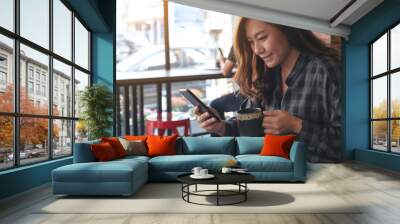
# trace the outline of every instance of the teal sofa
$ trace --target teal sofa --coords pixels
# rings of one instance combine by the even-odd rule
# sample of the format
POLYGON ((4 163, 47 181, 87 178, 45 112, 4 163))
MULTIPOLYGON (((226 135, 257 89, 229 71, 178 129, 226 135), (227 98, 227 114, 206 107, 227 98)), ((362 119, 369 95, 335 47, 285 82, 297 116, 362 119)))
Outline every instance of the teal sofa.
POLYGON ((75 144, 74 163, 52 170, 52 185, 54 194, 83 195, 131 195, 147 182, 176 181, 176 177, 181 174, 190 172, 193 167, 199 166, 208 169, 212 172, 218 172, 230 160, 234 158, 242 168, 247 168, 250 173, 254 175, 257 182, 304 182, 306 178, 306 152, 304 144, 300 142, 293 142, 290 153, 290 159, 273 156, 262 156, 258 155, 263 144, 263 137, 209 137, 205 138, 193 137, 182 137, 177 140, 177 155, 152 157, 140 156, 128 156, 121 159, 105 162, 96 162, 89 145, 99 142, 95 141, 75 144))

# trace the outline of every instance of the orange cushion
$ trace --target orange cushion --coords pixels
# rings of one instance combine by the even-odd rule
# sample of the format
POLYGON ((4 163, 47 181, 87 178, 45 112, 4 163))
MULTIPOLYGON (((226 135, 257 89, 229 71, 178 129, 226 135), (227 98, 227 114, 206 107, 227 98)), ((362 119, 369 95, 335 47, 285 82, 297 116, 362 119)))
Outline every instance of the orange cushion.
POLYGON ((294 141, 296 136, 294 135, 270 135, 268 134, 264 136, 264 144, 262 149, 260 153, 260 155, 265 156, 278 156, 283 157, 289 159, 290 151, 290 149, 294 141))
POLYGON ((176 153, 176 141, 178 137, 178 135, 168 136, 159 136, 149 135, 146 140, 148 148, 148 156, 155 157, 153 156, 170 155, 175 155, 176 153))
POLYGON ((114 150, 117 157, 118 158, 124 157, 126 156, 126 152, 122 145, 119 141, 118 138, 114 137, 103 137, 101 140, 101 142, 106 142, 110 143, 110 144, 114 150))
POLYGON ((140 140, 145 142, 147 138, 147 136, 132 136, 126 135, 123 137, 127 140, 131 141, 135 141, 140 140))
POLYGON ((111 144, 107 142, 102 142, 104 143, 97 144, 93 144, 91 145, 91 149, 97 161, 107 161, 112 160, 117 158, 117 157, 113 148, 111 144))

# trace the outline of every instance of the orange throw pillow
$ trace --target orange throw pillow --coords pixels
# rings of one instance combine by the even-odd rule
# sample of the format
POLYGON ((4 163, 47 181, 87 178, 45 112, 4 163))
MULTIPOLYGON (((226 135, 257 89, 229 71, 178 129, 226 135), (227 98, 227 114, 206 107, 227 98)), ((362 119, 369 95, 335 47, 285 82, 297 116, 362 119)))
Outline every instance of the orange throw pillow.
POLYGON ((114 137, 103 137, 101 140, 101 142, 106 142, 110 143, 110 144, 114 150, 115 154, 116 154, 117 158, 125 157, 126 156, 126 152, 122 145, 119 141, 118 138, 114 137))
POLYGON ((260 155, 265 156, 278 156, 283 157, 287 159, 289 159, 290 151, 290 149, 294 141, 296 136, 294 135, 270 135, 268 134, 264 136, 264 144, 262 149, 260 153, 260 155))
POLYGON ((176 141, 178 137, 178 135, 168 136, 158 136, 150 135, 147 137, 148 155, 148 156, 155 157, 153 156, 170 155, 175 155, 176 153, 176 141))
POLYGON ((145 142, 147 138, 147 136, 132 136, 126 135, 123 137, 127 140, 131 141, 135 141, 139 140, 145 142))
POLYGON ((101 162, 103 161, 107 161, 112 160, 117 158, 117 155, 116 157, 115 152, 110 143, 106 142, 98 144, 93 144, 91 145, 91 149, 96 159, 96 160, 101 162))

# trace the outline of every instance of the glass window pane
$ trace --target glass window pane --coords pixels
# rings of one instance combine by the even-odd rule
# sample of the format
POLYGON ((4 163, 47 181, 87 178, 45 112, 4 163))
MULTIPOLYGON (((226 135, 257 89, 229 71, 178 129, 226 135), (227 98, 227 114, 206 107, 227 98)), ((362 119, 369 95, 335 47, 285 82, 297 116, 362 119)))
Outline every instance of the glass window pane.
POLYGON ((32 163, 49 159, 48 146, 48 119, 39 118, 21 117, 20 120, 20 154, 21 164, 25 164, 32 163))
POLYGON ((373 96, 372 102, 373 104, 373 113, 372 118, 386 118, 388 117, 387 112, 387 77, 385 76, 380 78, 372 80, 373 90, 372 88, 373 96))
POLYGON ((82 91, 86 88, 85 87, 89 86, 89 75, 80 71, 80 70, 75 69, 75 117, 79 117, 81 113, 80 101, 80 97, 81 91, 82 91))
POLYGON ((387 151, 387 121, 373 121, 372 124, 372 131, 373 149, 384 151, 387 151))
POLYGON ((387 71, 387 34, 385 34, 374 43, 373 42, 372 49, 373 47, 372 58, 373 76, 387 71))
POLYGON ((75 121, 75 143, 82 142, 84 142, 88 140, 88 131, 86 123, 84 120, 78 120, 80 121, 75 121))
POLYGON ((53 157, 59 157, 69 155, 73 154, 72 153, 72 121, 70 120, 53 120, 53 151, 53 157))
POLYGON ((84 68, 89 70, 89 33, 86 29, 76 17, 75 19, 75 63, 79 65, 84 68))
POLYGON ((400 120, 394 120, 392 121, 391 122, 391 152, 400 153, 400 120))
MULTIPOLYGON (((144 1, 140 0, 122 0, 117 2, 117 25, 116 50, 117 70, 121 72, 129 72, 129 74, 118 73, 118 76, 123 75, 123 76, 128 75, 138 76, 140 71, 155 70, 164 71, 165 64, 164 37, 163 0, 148 0, 144 1)), ((174 41, 171 37, 169 41, 174 41)), ((171 62, 175 59, 171 57, 171 62)))
MULTIPOLYGON (((143 85, 143 89, 144 105, 143 104, 144 112, 144 121, 149 116, 153 114, 156 114, 158 110, 157 105, 157 86, 154 84, 143 85)), ((129 122, 131 130, 130 134, 131 133, 133 132, 133 120, 130 120, 129 122)), ((133 90, 134 89, 129 89, 130 94, 133 90)), ((146 130, 139 130, 144 133, 145 131, 146 130)), ((163 105, 165 105, 166 101, 164 101, 163 105)), ((140 129, 140 125, 138 125, 139 129, 140 129)), ((133 95, 128 94, 131 96, 133 95)), ((140 120, 142 120, 141 117, 140 120)))
POLYGON ((1 0, 0 3, 0 7, 1 11, 0 16, 0 26, 7 29, 11 31, 14 31, 14 25, 13 21, 14 15, 14 11, 13 0, 1 0))
POLYGON ((71 50, 72 42, 71 44, 72 32, 72 23, 71 25, 72 12, 59 0, 53 0, 53 39, 54 37, 53 44, 53 51, 71 61, 71 50))
POLYGON ((125 120, 125 102, 126 98, 124 97, 125 91, 126 88, 119 86, 117 86, 119 95, 118 94, 117 98, 119 101, 119 109, 118 107, 119 113, 119 117, 117 120, 117 127, 119 127, 121 131, 121 136, 123 136, 127 134, 128 133, 124 125, 126 121, 125 120))
POLYGON ((218 61, 218 47, 221 48, 227 58, 229 50, 232 45, 233 35, 233 16, 231 15, 221 13, 202 9, 175 3, 169 1, 170 29, 171 50, 170 55, 171 59, 176 58, 175 62, 171 61, 171 68, 174 69, 188 68, 199 69, 217 69, 218 61))
POLYGON ((400 88, 399 90, 400 82, 400 72, 398 72, 394 74, 391 74, 391 117, 400 118, 400 88))
POLYGON ((21 35, 27 39, 32 41, 41 46, 48 49, 49 43, 49 0, 34 0, 36 1, 28 0, 20 0, 20 29, 21 35))
POLYGON ((394 69, 400 67, 400 24, 391 30, 391 69, 394 69))
MULTIPOLYGON (((140 74, 140 72, 147 71, 152 71, 153 74, 156 71, 164 71, 165 69, 165 52, 163 48, 160 47, 156 49, 146 49, 146 51, 150 54, 144 53, 145 51, 141 51, 138 55, 143 53, 143 57, 139 60, 141 61, 135 61, 138 63, 133 63, 128 69, 127 67, 127 72, 134 77, 138 77, 140 74)), ((174 58, 171 58, 171 64, 174 60, 174 58)))
POLYGON ((71 73, 72 73, 71 67, 59 61, 54 59, 53 62, 53 92, 52 90, 53 98, 53 115, 65 117, 72 117, 72 77, 71 73))
POLYGON ((48 67, 49 57, 46 55, 26 46, 22 44, 21 45, 20 80, 21 84, 20 91, 20 107, 21 113, 30 114, 34 114, 47 115, 48 113, 49 100, 48 87, 48 67))
POLYGON ((0 170, 3 169, 7 168, 12 167, 14 163, 13 148, 13 118, 9 116, 0 116, 0 166, 0 170))
POLYGON ((6 37, 0 34, 0 112, 14 112, 14 87, 13 58, 13 40, 6 37))

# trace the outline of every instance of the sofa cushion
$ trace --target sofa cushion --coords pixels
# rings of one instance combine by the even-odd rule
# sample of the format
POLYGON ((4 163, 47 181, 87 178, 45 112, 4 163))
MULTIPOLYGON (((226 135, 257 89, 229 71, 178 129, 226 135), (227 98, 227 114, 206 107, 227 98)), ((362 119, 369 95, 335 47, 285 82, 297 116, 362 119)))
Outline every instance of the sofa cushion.
POLYGON ((264 140, 264 138, 262 137, 236 137, 237 144, 236 155, 253 154, 259 154, 263 146, 264 140))
POLYGON ((179 154, 191 155, 208 154, 219 154, 234 155, 235 151, 235 143, 233 137, 213 137, 209 138, 193 137, 182 137, 180 144, 181 144, 180 153, 179 154))
POLYGON ((262 149, 260 153, 260 155, 265 156, 278 156, 283 157, 287 159, 291 158, 289 157, 290 149, 294 141, 296 136, 294 135, 272 135, 268 134, 264 136, 264 144, 262 149))
POLYGON ((111 144, 107 142, 103 142, 99 144, 93 144, 91 145, 91 149, 97 161, 101 161, 100 162, 113 160, 117 158, 118 158, 111 144))
POLYGON ((127 140, 123 138, 118 138, 120 142, 124 148, 126 152, 126 155, 139 155, 143 156, 147 155, 147 150, 145 142, 140 140, 127 140))
POLYGON ((149 135, 146 141, 148 149, 148 156, 155 157, 153 156, 171 155, 175 155, 176 153, 176 141, 178 137, 178 135, 168 136, 161 136, 149 135))
POLYGON ((132 141, 139 140, 145 142, 147 138, 147 136, 143 135, 145 136, 136 136, 126 135, 123 137, 127 140, 132 141))
POLYGON ((100 139, 102 140, 100 141, 105 142, 111 143, 110 144, 114 150, 115 154, 117 158, 121 158, 126 156, 126 152, 123 146, 120 142, 118 138, 116 137, 104 137, 100 139))
POLYGON ((227 161, 231 159, 236 159, 230 155, 220 155, 210 154, 208 155, 185 155, 163 156, 155 157, 149 160, 149 170, 154 172, 155 171, 160 171, 167 172, 171 171, 178 172, 191 172, 192 167, 202 167, 208 169, 213 172, 219 171, 227 162, 227 161))
POLYGON ((94 144, 98 144, 102 141, 98 140, 92 140, 94 141, 90 141, 79 143, 75 143, 74 151, 73 156, 73 162, 76 163, 94 162, 97 160, 96 159, 92 151, 91 150, 91 145, 94 144))
POLYGON ((148 171, 143 167, 147 166, 146 162, 140 160, 132 159, 130 161, 122 160, 118 160, 105 162, 85 163, 79 163, 67 165, 53 170, 53 181, 64 182, 127 182, 132 181, 132 176, 134 172, 139 172, 148 171))
POLYGON ((130 163, 132 161, 139 160, 137 161, 149 162, 147 161, 151 158, 146 156, 131 155, 130 156, 126 156, 126 157, 115 160, 112 162, 125 162, 130 163))
POLYGON ((235 157, 238 161, 241 168, 247 168, 249 172, 292 172, 293 170, 293 165, 292 161, 289 160, 282 157, 272 156, 249 155, 239 155, 235 157))

